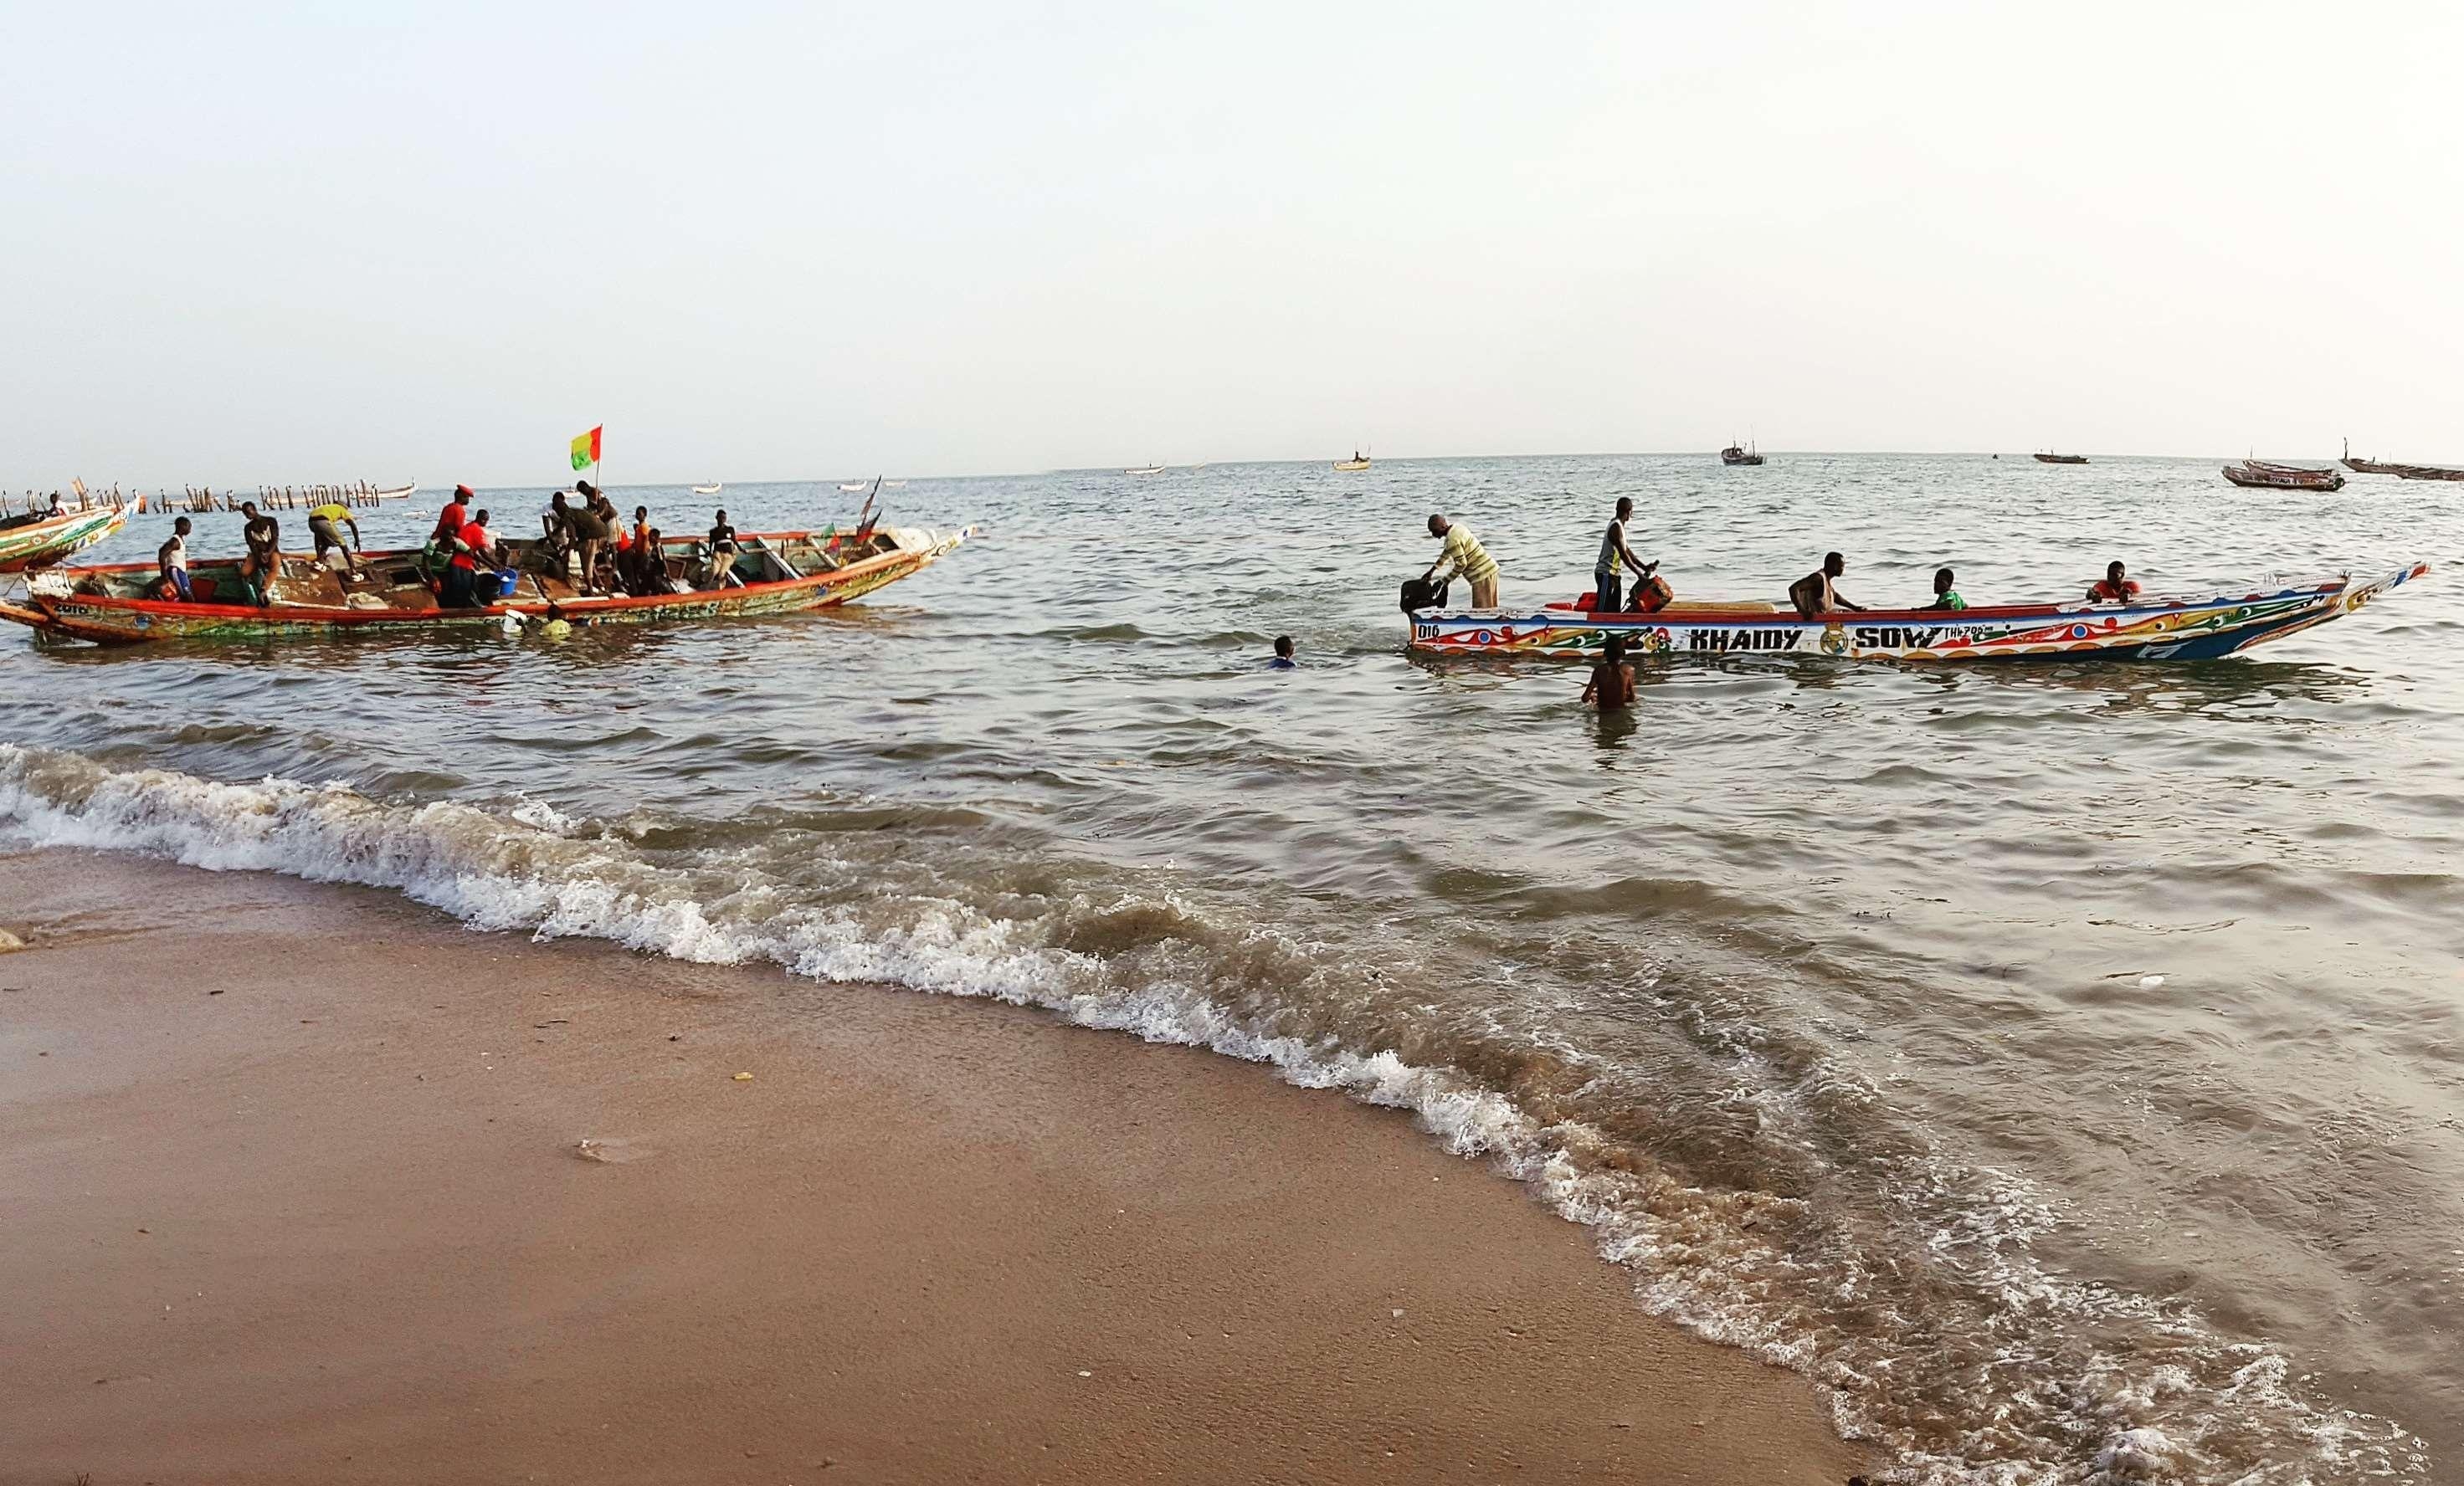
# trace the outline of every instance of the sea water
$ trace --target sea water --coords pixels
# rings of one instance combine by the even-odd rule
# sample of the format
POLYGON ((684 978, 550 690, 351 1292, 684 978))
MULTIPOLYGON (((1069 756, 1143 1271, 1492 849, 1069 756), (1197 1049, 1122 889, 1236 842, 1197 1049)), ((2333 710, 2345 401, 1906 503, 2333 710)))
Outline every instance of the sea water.
MULTIPOLYGON (((1774 454, 1758 470, 1698 455, 1403 461, 1340 475, 1319 463, 912 482, 887 495, 891 522, 985 529, 938 566, 841 612, 677 627, 110 652, 0 640, 0 828, 8 839, 390 886, 486 929, 599 937, 699 962, 770 962, 784 974, 1025 1002, 1080 1024, 1268 1062, 1293 1082, 1414 1111, 1439 1141, 1513 1174, 1630 1272, 1639 1307, 1807 1373, 1909 1480, 2341 1482, 2464 1475, 2464 640, 2442 570, 2357 615, 2222 663, 1914 667, 1744 654, 1644 664, 1630 716, 1591 715, 1577 666, 1409 657, 1395 591, 1436 557, 1428 514, 1467 521, 1501 563, 1509 604, 1581 593, 1615 499, 1635 498, 1632 540, 1684 598, 1773 600, 1836 548, 1856 601, 1914 605, 1945 563, 1971 603, 2076 597, 2117 557, 2154 592, 2242 592, 2267 580, 2453 561, 2464 535, 2451 487, 2359 476, 2334 495, 2233 490, 2210 461, 1774 454), (1296 640, 1298 671, 1265 668, 1274 635, 1296 640)), ((848 523, 854 500, 828 483, 617 491, 679 534, 723 503, 741 529, 848 523)), ((372 545, 417 543, 428 522, 395 507, 362 520, 372 545)), ((146 560, 169 518, 144 516, 93 558, 146 560)), ((236 517, 200 517, 199 554, 237 551, 236 517)), ((481 503, 530 514, 542 492, 488 492, 481 503)))

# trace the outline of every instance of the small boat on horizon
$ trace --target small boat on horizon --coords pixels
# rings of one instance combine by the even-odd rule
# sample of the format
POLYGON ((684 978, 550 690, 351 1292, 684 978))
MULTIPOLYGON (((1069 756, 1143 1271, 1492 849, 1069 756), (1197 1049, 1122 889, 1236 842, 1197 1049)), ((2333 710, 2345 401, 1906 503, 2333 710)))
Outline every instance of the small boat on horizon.
POLYGON ((2225 478, 2237 487, 2265 489, 2330 492, 2342 490, 2345 482, 2343 474, 2333 470, 2283 465, 2247 459, 2239 464, 2221 467, 2225 478))
POLYGON ((1529 608, 1451 611, 1434 607, 1409 611, 1411 651, 1431 655, 1537 655, 1593 661, 1609 636, 1622 636, 1636 658, 1794 656, 1912 662, 2127 660, 2193 661, 2218 658, 2335 620, 2430 570, 2418 562, 2382 578, 2357 583, 2349 578, 2276 589, 2195 598, 2141 598, 2125 605, 2075 602, 1971 607, 1961 610, 1864 610, 1803 618, 1792 607, 1767 602, 1672 602, 1658 611, 1596 613, 1573 601, 1529 608))
POLYGON ((2345 439, 2341 462, 2355 472, 2391 475, 2409 480, 2464 481, 2464 469, 2446 467, 2359 459, 2350 454, 2349 439, 2345 439))
POLYGON ((1166 471, 1166 467, 1159 465, 1152 465, 1147 467, 1128 468, 1123 470, 1123 474, 1142 476, 1162 474, 1166 471))
POLYGON ((846 482, 837 482, 837 489, 843 492, 852 492, 864 491, 870 488, 872 482, 856 481, 851 483, 846 482))
POLYGON ((2037 462, 2050 465, 2085 465, 2089 463, 2086 456, 2075 454, 2063 454, 2047 451, 2035 453, 2032 457, 2037 462))
POLYGON ((1334 461, 1332 465, 1333 470, 1340 472, 1351 472, 1364 470, 1372 468, 1372 459, 1356 448, 1350 459, 1334 461))
POLYGON ((252 602, 236 558, 191 562, 192 601, 159 598, 160 576, 153 562, 50 569, 27 579, 22 597, 0 599, 0 617, 55 638, 121 645, 174 640, 311 640, 346 636, 411 636, 562 622, 578 626, 671 622, 794 612, 841 604, 916 573, 967 541, 975 532, 866 526, 850 531, 744 533, 726 579, 712 587, 710 559, 697 537, 668 537, 661 545, 668 593, 583 595, 539 540, 507 541, 502 596, 479 608, 444 608, 429 586, 418 549, 362 553, 362 577, 354 579, 300 559, 273 581, 270 605, 252 602))
POLYGON ((722 493, 723 488, 723 482, 715 482, 707 485, 697 485, 691 487, 691 492, 697 495, 715 495, 722 493))
POLYGON ((1742 446, 1733 443, 1721 451, 1721 459, 1724 466, 1762 466, 1765 461, 1756 448, 1742 446))

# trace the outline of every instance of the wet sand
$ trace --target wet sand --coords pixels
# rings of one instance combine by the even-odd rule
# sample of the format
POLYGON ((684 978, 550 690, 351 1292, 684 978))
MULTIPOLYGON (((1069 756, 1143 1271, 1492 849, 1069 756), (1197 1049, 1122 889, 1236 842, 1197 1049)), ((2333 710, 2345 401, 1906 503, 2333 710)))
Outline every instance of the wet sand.
POLYGON ((31 941, 0 966, 0 1186, 10 1209, 0 1276, 0 1482, 561 1481, 1089 1480, 1837 1482, 1872 1463, 1836 1439, 1810 1385, 1644 1316, 1585 1236, 1481 1167, 1446 1155, 1404 1117, 1282 1084, 1261 1067, 1062 1026, 1042 1013, 637 956, 608 946, 473 933, 387 893, 51 850, 0 858, 0 925, 31 941))

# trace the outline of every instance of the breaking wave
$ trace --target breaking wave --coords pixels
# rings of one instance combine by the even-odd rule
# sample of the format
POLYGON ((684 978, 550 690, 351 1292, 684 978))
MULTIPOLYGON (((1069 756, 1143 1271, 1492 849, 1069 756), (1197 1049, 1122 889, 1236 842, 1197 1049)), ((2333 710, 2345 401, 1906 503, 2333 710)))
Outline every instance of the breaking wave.
POLYGON ((2306 1395, 2279 1348, 2218 1336, 2189 1309, 2051 1271, 2030 1249, 2059 1218, 2023 1181, 1960 1162, 1899 1121, 1878 1089, 1826 1058, 1802 1058, 1711 994, 1680 994, 1646 973, 1625 1014, 1657 1019, 1701 1069, 1699 1082, 1586 1050, 1536 1014, 1439 1003, 1421 993, 1437 972, 1275 924, 1271 913, 1214 907, 1175 878, 1022 859, 947 875, 876 834, 789 828, 724 839, 652 822, 576 820, 541 801, 387 803, 338 784, 217 782, 168 770, 115 771, 76 755, 0 743, 0 834, 24 844, 135 852, 210 870, 252 870, 394 889, 479 929, 592 938, 699 964, 774 963, 793 974, 1038 1006, 1076 1024, 1267 1063, 1290 1082, 1409 1111, 1453 1153, 1486 1160, 1594 1235, 1650 1312, 1806 1374, 1824 1389, 1841 1431, 1889 1451, 1897 1481, 1936 1483, 2220 1481, 2273 1486, 2426 1475, 2420 1445, 2388 1420, 2325 1409, 2306 1395), (1843 1125, 1866 1144, 1842 1156, 1843 1125))

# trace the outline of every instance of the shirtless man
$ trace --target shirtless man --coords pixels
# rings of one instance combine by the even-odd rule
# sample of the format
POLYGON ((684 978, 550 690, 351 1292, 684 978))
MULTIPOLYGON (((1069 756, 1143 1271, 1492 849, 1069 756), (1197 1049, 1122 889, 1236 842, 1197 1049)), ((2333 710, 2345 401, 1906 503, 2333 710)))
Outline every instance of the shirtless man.
POLYGON ((1605 641, 1601 661, 1595 666, 1581 700, 1603 713, 1626 710, 1635 698, 1636 686, 1633 667, 1625 661, 1625 637, 1612 633, 1605 641))
POLYGON ((1849 601, 1833 586, 1834 580, 1844 573, 1844 558, 1839 552, 1827 553, 1820 569, 1796 581, 1789 590, 1790 600, 1803 619, 1812 620, 1825 613, 1838 611, 1864 612, 1866 606, 1849 601))

